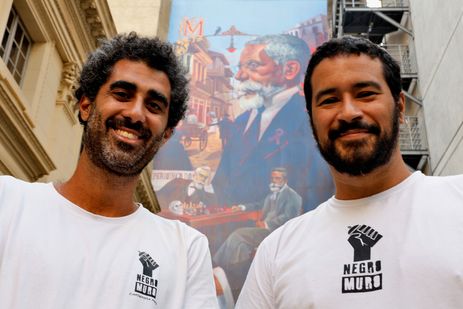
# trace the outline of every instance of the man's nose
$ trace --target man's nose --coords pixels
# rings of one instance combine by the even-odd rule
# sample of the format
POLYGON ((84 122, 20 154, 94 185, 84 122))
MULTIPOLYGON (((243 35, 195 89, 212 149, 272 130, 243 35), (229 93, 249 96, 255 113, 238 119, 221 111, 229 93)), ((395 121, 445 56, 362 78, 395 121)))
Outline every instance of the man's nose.
POLYGON ((131 101, 125 103, 124 109, 122 113, 124 117, 130 118, 133 123, 139 122, 144 123, 146 118, 146 110, 143 98, 135 96, 131 101))
POLYGON ((358 105, 361 103, 356 102, 355 99, 350 96, 345 96, 342 100, 338 114, 338 119, 344 120, 345 121, 350 122, 355 119, 361 118, 363 116, 363 112, 360 106, 358 105))
POLYGON ((236 80, 241 81, 247 80, 249 77, 248 73, 246 72, 244 68, 240 68, 236 74, 235 77, 236 80))

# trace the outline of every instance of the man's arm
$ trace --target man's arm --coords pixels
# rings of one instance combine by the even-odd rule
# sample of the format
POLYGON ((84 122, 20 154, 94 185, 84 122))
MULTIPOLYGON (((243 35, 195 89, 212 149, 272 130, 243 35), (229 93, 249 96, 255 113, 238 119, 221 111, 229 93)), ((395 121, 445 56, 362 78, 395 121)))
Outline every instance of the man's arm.
POLYGON ((268 252, 265 241, 259 246, 249 271, 244 285, 237 301, 235 309, 260 309, 264 308, 269 309, 274 308, 273 282, 272 281, 272 264, 269 258, 273 255, 268 252))
POLYGON ((262 210, 264 205, 265 198, 260 201, 247 203, 243 205, 245 206, 244 210, 246 211, 249 211, 262 210))
POLYGON ((188 251, 188 269, 184 308, 201 309, 205 308, 209 309, 210 308, 216 309, 218 306, 213 277, 212 272, 212 267, 211 258, 209 250, 207 238, 201 234, 201 237, 197 237, 191 244, 188 251))

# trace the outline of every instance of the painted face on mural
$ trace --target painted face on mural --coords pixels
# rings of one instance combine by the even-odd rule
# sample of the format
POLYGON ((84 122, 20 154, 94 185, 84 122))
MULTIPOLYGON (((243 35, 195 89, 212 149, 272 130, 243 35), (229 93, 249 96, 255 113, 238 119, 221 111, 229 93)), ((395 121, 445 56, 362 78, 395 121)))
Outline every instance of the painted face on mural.
POLYGON ((244 109, 258 108, 264 104, 265 100, 286 88, 282 66, 277 64, 274 60, 267 55, 265 51, 265 45, 246 45, 242 52, 240 57, 239 70, 235 76, 240 83, 238 87, 240 102, 240 106, 244 109))
POLYGON ((206 184, 207 184, 207 180, 209 179, 210 175, 211 172, 209 168, 205 167, 200 167, 196 169, 193 176, 193 184, 195 188, 199 189, 203 189, 206 184))
POLYGON ((377 59, 373 59, 365 55, 352 55, 350 56, 339 56, 322 60, 315 69, 311 79, 313 91, 312 102, 312 118, 314 133, 322 155, 338 172, 353 175, 366 174, 383 165, 388 163, 396 146, 399 127, 399 122, 403 120, 404 100, 402 96, 396 103, 384 78, 382 63, 377 59))
POLYGON ((272 171, 271 176, 271 182, 269 186, 271 191, 274 192, 278 191, 285 185, 287 181, 286 177, 283 172, 277 171, 272 171))

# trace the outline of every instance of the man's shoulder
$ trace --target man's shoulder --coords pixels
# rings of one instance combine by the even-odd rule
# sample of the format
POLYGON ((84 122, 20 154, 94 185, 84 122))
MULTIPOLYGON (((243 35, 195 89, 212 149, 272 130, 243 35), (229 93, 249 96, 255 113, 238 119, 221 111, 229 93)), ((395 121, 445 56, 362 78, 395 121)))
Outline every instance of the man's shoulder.
POLYGON ((423 176, 423 181, 421 182, 425 185, 421 188, 424 190, 429 190, 426 188, 431 188, 435 190, 440 190, 444 192, 456 191, 463 195, 463 175, 451 175, 447 176, 423 176))
POLYGON ((12 176, 5 175, 1 175, 3 176, 0 176, 0 190, 6 192, 11 192, 9 193, 15 192, 19 190, 23 190, 39 188, 47 185, 49 184, 36 182, 33 183, 29 182, 16 178, 12 176))
POLYGON ((313 210, 299 216, 291 219, 271 233, 262 243, 262 246, 271 247, 275 252, 275 253, 281 250, 286 250, 282 247, 292 238, 307 237, 307 229, 310 229, 311 223, 314 218, 320 210, 325 207, 323 203, 313 210))
POLYGON ((286 192, 287 194, 292 196, 296 196, 300 198, 300 195, 292 188, 288 186, 287 186, 283 192, 282 193, 286 192))
POLYGON ((198 239, 206 238, 206 236, 197 230, 178 220, 169 219, 162 217, 157 214, 152 213, 145 209, 145 218, 146 222, 162 232, 170 237, 175 237, 180 240, 189 242, 194 241, 198 239))

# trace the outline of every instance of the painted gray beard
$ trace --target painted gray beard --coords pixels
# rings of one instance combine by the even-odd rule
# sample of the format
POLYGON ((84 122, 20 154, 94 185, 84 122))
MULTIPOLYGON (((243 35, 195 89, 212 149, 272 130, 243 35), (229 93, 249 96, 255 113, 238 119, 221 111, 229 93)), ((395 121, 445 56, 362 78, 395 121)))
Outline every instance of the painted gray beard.
POLYGON ((270 183, 269 186, 271 192, 279 192, 284 185, 274 184, 276 183, 270 183))
POLYGON ((241 93, 245 93, 239 97, 239 101, 240 107, 244 110, 258 109, 263 106, 265 102, 269 103, 268 100, 278 93, 286 88, 283 86, 276 86, 272 85, 268 86, 264 86, 259 83, 251 81, 244 81, 239 85, 238 90, 241 93), (248 98, 244 95, 248 92, 254 93, 248 98))
POLYGON ((193 181, 192 183, 193 187, 197 189, 202 190, 204 189, 204 184, 202 183, 193 181))

